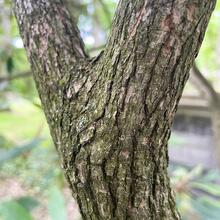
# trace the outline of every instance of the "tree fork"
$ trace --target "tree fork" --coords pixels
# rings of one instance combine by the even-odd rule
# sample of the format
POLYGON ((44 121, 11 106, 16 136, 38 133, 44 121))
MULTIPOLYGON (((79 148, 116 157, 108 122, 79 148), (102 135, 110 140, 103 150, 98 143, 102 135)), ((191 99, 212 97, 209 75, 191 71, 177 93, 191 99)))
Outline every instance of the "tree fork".
POLYGON ((27 53, 30 61, 37 87, 55 145, 59 153, 64 171, 74 195, 78 202, 83 219, 150 219, 154 220, 171 219, 179 219, 167 172, 168 160, 167 144, 174 115, 186 81, 189 75, 189 70, 198 52, 212 11, 215 5, 215 0, 171 0, 135 0, 121 0, 116 11, 110 36, 106 48, 97 58, 89 59, 85 52, 84 47, 77 28, 61 0, 14 0, 14 10, 27 53))

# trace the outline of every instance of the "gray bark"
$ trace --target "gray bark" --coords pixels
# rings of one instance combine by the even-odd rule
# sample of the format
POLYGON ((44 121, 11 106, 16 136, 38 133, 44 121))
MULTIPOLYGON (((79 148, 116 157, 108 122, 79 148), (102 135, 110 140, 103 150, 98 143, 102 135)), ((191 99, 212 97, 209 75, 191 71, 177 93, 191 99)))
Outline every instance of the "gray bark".
POLYGON ((199 50, 210 16, 215 4, 215 0, 175 0, 171 1, 167 0, 121 0, 116 11, 110 36, 106 48, 98 57, 89 60, 85 53, 82 41, 77 28, 71 20, 61 0, 14 0, 14 9, 28 56, 33 70, 36 83, 55 145, 59 153, 64 171, 74 195, 78 202, 83 219, 150 219, 154 220, 171 219, 179 219, 167 172, 168 161, 167 144, 174 115, 184 86, 189 74, 189 70, 199 50))

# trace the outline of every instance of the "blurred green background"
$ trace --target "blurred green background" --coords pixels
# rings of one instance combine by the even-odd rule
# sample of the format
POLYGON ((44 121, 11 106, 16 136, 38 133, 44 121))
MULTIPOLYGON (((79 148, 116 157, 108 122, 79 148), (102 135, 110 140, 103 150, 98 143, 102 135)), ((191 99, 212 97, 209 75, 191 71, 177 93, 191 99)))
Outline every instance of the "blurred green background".
MULTIPOLYGON (((35 87, 30 69, 17 26, 15 19, 12 13, 10 0, 0 0, 0 220, 7 220, 73 220, 80 219, 80 215, 66 183, 60 168, 59 159, 53 146, 47 125, 35 87)), ((201 117, 196 121, 194 115, 189 116, 186 111, 182 111, 174 124, 173 133, 170 142, 171 153, 170 170, 171 182, 177 194, 177 204, 183 219, 188 220, 220 220, 220 174, 217 163, 205 156, 215 154, 213 136, 209 116, 201 117), (199 145, 203 136, 207 137, 203 148, 199 145), (178 155, 187 159, 178 159, 178 155), (188 127, 187 120, 191 123, 188 127), (200 132, 206 130, 204 134, 200 132), (200 142, 196 145, 199 138, 200 142), (200 158, 198 160, 191 158, 200 158)), ((111 26, 111 22, 118 0, 66 0, 68 7, 78 24, 88 52, 92 56, 97 55, 105 45, 111 26)), ((220 1, 218 1, 216 9, 213 14, 202 48, 196 62, 198 67, 218 93, 220 89, 220 1)), ((192 83, 188 83, 184 92, 185 97, 198 96, 198 91, 192 83)), ((191 108, 195 107, 193 101, 191 101, 191 108)), ((205 97, 199 97, 202 101, 205 97)))

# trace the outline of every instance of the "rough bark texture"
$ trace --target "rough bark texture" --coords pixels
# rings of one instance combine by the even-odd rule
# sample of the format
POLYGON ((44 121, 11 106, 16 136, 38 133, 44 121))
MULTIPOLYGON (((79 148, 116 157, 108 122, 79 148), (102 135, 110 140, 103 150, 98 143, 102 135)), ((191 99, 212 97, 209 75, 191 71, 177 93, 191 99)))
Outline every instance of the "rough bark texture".
POLYGON ((203 96, 209 103, 209 105, 211 113, 212 125, 215 142, 215 156, 217 160, 217 161, 220 168, 220 135, 219 137, 220 131, 220 99, 219 95, 211 84, 203 75, 195 64, 194 63, 192 70, 191 79, 193 83, 197 88, 203 96))
POLYGON ((79 205, 83 219, 150 219, 154 220, 171 219, 179 219, 167 172, 168 161, 167 144, 174 115, 185 83, 188 77, 190 68, 198 52, 209 19, 215 4, 215 0, 157 0, 121 0, 117 8, 110 37, 105 50, 97 57, 89 60, 86 55, 77 28, 71 20, 61 0, 14 0, 14 9, 27 52, 34 72, 34 76, 55 145, 61 158, 64 171, 79 205))

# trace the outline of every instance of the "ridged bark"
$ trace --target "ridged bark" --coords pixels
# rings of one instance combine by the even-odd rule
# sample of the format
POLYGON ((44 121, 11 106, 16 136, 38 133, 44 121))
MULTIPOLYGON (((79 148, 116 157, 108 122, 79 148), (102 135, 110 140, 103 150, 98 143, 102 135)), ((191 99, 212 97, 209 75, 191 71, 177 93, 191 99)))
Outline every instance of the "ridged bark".
POLYGON ((83 44, 77 28, 71 20, 61 0, 14 0, 14 9, 27 52, 29 57, 37 86, 55 145, 61 158, 64 171, 74 195, 78 202, 83 219, 135 219, 164 220, 179 219, 167 172, 168 160, 167 145, 174 115, 184 86, 189 74, 189 70, 199 50, 210 16, 215 4, 215 0, 157 0, 121 0, 116 11, 109 40, 105 49, 99 56, 89 60, 84 51, 83 44))

